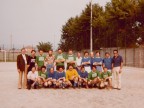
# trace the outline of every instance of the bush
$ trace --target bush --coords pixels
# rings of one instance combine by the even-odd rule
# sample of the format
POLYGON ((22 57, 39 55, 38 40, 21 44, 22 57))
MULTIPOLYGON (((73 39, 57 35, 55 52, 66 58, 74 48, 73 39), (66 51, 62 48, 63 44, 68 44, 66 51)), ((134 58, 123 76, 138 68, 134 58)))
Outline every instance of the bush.
POLYGON ((48 52, 51 48, 52 50, 52 44, 49 42, 39 42, 39 45, 37 45, 38 50, 40 50, 40 49, 44 51, 44 52, 48 52))

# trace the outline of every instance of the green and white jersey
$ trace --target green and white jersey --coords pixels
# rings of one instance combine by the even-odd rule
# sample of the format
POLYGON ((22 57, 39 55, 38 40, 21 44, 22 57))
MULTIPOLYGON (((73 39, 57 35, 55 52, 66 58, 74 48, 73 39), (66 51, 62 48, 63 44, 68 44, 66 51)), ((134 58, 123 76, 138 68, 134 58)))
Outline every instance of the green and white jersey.
POLYGON ((45 79, 47 78, 47 72, 41 72, 43 71, 39 72, 39 76, 45 79))
POLYGON ((107 71, 108 72, 102 72, 101 75, 102 79, 104 79, 108 77, 111 77, 112 76, 111 72, 107 71))
MULTIPOLYGON (((58 54, 55 56, 55 60, 60 60, 65 59, 65 55, 63 54, 58 54)), ((56 63, 57 66, 64 66, 64 62, 60 62, 62 63, 56 63)))
POLYGON ((88 75, 88 80, 93 80, 98 77, 101 78, 101 75, 99 71, 93 72, 92 70, 88 75))
MULTIPOLYGON (((74 62, 72 61, 76 62, 76 58, 75 55, 67 55, 66 59, 67 61, 67 66, 70 65, 71 63, 68 62, 74 62)), ((75 66, 75 63, 72 64, 73 65, 75 66)))
POLYGON ((66 59, 69 61, 76 61, 76 59, 75 55, 67 55, 66 59))
POLYGON ((42 55, 40 55, 36 57, 36 62, 39 68, 40 67, 44 65, 44 63, 46 56, 44 55, 40 56, 42 55))

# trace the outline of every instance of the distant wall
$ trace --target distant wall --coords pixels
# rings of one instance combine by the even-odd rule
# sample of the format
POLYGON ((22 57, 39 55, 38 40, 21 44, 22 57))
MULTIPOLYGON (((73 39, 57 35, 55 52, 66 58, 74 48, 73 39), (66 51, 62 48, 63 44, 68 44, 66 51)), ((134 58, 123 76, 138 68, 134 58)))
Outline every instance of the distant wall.
MULTIPOLYGON (((124 49, 118 48, 119 52, 119 53, 123 58, 125 67, 126 66, 139 67, 143 67, 144 69, 144 48, 130 48, 124 49)), ((12 62, 16 61, 17 57, 18 53, 19 55, 20 53, 19 51, 15 52, 10 51, 12 52, 7 52, 6 55, 6 61, 12 62)), ((112 57, 113 55, 113 50, 117 48, 105 48, 101 50, 100 49, 101 57, 104 57, 105 53, 105 52, 109 52, 111 55, 112 57)), ((0 62, 4 62, 5 61, 5 57, 4 52, 0 52, 0 62)), ((45 54, 47 54, 46 52, 45 54)))
MULTIPOLYGON (((119 48, 118 50, 120 55, 123 57, 124 64, 125 66, 140 67, 144 67, 144 48, 133 48, 121 49, 119 48)), ((117 48, 106 48, 108 49, 104 49, 99 52, 101 52, 101 56, 104 57, 104 53, 107 52, 109 52, 113 57, 113 50, 117 48)))

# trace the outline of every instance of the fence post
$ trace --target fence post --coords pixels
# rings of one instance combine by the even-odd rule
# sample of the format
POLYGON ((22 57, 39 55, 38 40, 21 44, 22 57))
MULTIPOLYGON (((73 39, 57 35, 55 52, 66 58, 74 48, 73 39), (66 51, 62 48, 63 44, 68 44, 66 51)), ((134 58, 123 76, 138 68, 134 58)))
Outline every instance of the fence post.
POLYGON ((144 57, 143 56, 144 52, 143 54, 143 49, 140 45, 139 50, 139 67, 143 68, 144 62, 143 64, 144 61, 144 57))
POLYGON ((135 46, 133 49, 133 65, 135 68, 135 46))
MULTIPOLYGON (((4 53, 6 52, 3 51, 3 61, 6 61, 4 60, 5 58, 4 55, 5 57, 4 53)), ((4 51, 4 43, 3 45, 3 49, 4 51)))
POLYGON ((138 59, 139 58, 138 62, 139 60, 138 67, 141 67, 141 48, 139 46, 139 52, 138 50, 139 54, 139 55, 138 59))
POLYGON ((7 61, 11 61, 9 59, 9 53, 10 51, 8 49, 7 53, 8 57, 7 55, 7 61))
POLYGON ((13 50, 12 48, 13 54, 13 63, 14 61, 14 43, 13 46, 13 50))

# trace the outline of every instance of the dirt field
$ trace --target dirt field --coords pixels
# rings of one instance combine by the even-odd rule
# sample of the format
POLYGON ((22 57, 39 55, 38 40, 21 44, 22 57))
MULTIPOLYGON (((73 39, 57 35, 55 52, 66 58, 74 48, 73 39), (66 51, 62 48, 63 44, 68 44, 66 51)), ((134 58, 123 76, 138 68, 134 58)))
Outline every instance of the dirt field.
POLYGON ((18 90, 17 87, 18 74, 16 68, 16 63, 0 63, 0 93, 0 108, 113 108, 143 108, 144 98, 144 68, 138 68, 124 67, 123 71, 122 82, 122 90, 109 90, 89 89, 66 89, 64 90, 60 89, 56 90, 52 89, 29 90, 24 89, 18 90))

